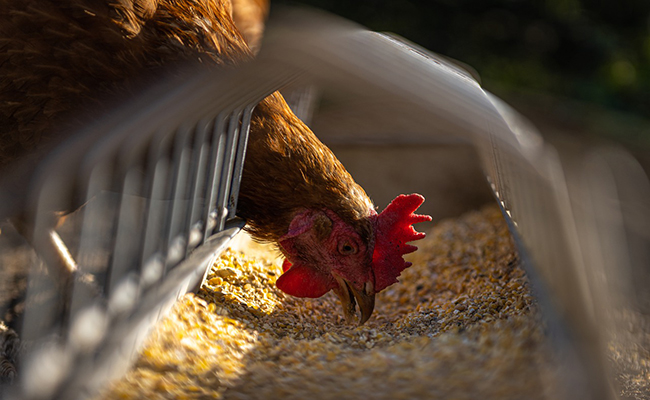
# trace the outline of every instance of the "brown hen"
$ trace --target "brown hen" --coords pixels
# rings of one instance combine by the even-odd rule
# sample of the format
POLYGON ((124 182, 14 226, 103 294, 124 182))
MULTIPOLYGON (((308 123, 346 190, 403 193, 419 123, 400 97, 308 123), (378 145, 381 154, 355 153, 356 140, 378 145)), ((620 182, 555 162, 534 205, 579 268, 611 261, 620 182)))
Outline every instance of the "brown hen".
MULTIPOLYGON (((81 109, 100 112, 107 99, 135 92, 160 70, 189 60, 197 61, 210 68, 222 65, 236 65, 252 57, 251 47, 257 48, 268 6, 265 1, 235 0, 234 16, 250 42, 250 47, 235 25, 231 2, 224 0, 0 0, 4 15, 0 23, 0 168, 8 169, 14 160, 25 157, 61 132, 80 122, 81 109)), ((423 237, 411 225, 431 218, 412 214, 423 201, 420 195, 400 196, 380 215, 375 212, 372 202, 332 153, 291 111, 277 91, 257 105, 252 117, 249 141, 239 197, 238 214, 247 220, 247 228, 256 239, 277 243, 287 259, 277 285, 288 294, 316 298, 333 289, 341 300, 347 320, 353 319, 356 299, 361 309, 360 323, 366 322, 373 310, 375 293, 395 282, 401 271, 408 266, 401 257, 416 248, 405 243, 423 237)))

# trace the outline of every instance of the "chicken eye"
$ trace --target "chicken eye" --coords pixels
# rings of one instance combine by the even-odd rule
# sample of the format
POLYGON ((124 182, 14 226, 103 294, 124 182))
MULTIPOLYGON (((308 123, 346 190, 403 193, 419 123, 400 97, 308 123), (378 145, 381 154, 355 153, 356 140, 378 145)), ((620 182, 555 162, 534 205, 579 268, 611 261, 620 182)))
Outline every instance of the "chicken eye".
POLYGON ((340 254, 345 255, 351 255, 356 254, 358 250, 356 245, 353 243, 346 241, 339 243, 338 249, 340 254))

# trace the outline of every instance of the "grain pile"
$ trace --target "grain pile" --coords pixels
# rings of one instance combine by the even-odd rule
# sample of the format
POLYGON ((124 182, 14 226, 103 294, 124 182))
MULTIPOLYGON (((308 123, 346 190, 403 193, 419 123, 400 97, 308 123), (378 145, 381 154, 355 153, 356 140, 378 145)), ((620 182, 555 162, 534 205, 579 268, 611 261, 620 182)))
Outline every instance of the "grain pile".
POLYGON ((504 221, 496 207, 487 207, 454 220, 440 222, 418 245, 421 249, 410 258, 414 265, 402 273, 399 283, 378 294, 374 316, 362 327, 344 325, 337 298, 331 293, 319 299, 297 299, 285 295, 273 285, 282 271, 270 252, 265 259, 255 259, 233 251, 227 251, 215 265, 199 295, 187 295, 156 329, 131 372, 101 395, 102 399, 203 399, 214 398, 237 399, 337 399, 342 398, 405 399, 409 398, 502 399, 538 399, 554 397, 556 369, 535 304, 504 221))
POLYGON ((620 389, 619 393, 623 399, 650 400, 650 315, 630 308, 620 310, 615 316, 615 322, 619 327, 616 337, 608 343, 609 347, 609 357, 612 362, 612 368, 615 373, 616 381, 620 389))

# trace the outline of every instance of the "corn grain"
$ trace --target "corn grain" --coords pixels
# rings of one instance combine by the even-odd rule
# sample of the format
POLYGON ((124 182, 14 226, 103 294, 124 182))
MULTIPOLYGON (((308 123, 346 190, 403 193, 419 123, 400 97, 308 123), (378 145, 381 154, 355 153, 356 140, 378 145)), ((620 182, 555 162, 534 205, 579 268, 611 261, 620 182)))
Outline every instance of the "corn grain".
POLYGON ((395 399, 431 398, 482 399, 531 399, 556 398, 557 367, 540 319, 536 304, 505 223, 497 207, 487 207, 459 218, 438 223, 418 245, 421 249, 408 258, 414 264, 402 273, 398 283, 377 294, 375 314, 364 326, 345 325, 337 299, 332 293, 317 299, 300 299, 285 295, 274 286, 282 271, 272 252, 265 257, 255 259, 233 250, 226 251, 215 264, 199 294, 185 296, 153 333, 132 370, 102 394, 100 398, 151 399, 192 398, 255 399, 329 399, 352 398, 395 399))

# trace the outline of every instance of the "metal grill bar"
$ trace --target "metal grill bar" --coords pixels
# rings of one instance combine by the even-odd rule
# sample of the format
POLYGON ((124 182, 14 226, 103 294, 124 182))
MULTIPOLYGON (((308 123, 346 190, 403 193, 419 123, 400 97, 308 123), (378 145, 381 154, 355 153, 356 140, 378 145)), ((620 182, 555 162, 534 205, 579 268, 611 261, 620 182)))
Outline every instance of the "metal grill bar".
POLYGON ((235 219, 235 208, 253 104, 230 111, 223 111, 216 116, 186 120, 173 129, 149 128, 106 150, 103 136, 95 143, 87 143, 85 155, 56 167, 37 193, 36 232, 35 246, 39 252, 46 248, 54 225, 51 209, 70 209, 82 198, 83 207, 67 217, 62 229, 75 257, 83 268, 78 281, 67 282, 63 272, 52 268, 44 275, 44 264, 34 264, 29 275, 28 303, 22 319, 21 339, 28 345, 24 355, 21 391, 13 394, 21 399, 76 398, 101 384, 96 372, 105 369, 113 375, 124 369, 123 357, 130 359, 153 321, 180 296, 200 283, 206 273, 209 260, 215 257, 244 223, 235 219), (55 359, 62 365, 57 375, 44 370, 43 363, 55 359), (32 301, 50 292, 50 298, 44 301, 32 301), (77 365, 84 365, 93 373, 80 370, 77 365), (87 375, 83 384, 76 375, 87 375), (81 162, 86 169, 77 169, 76 162, 81 162))

